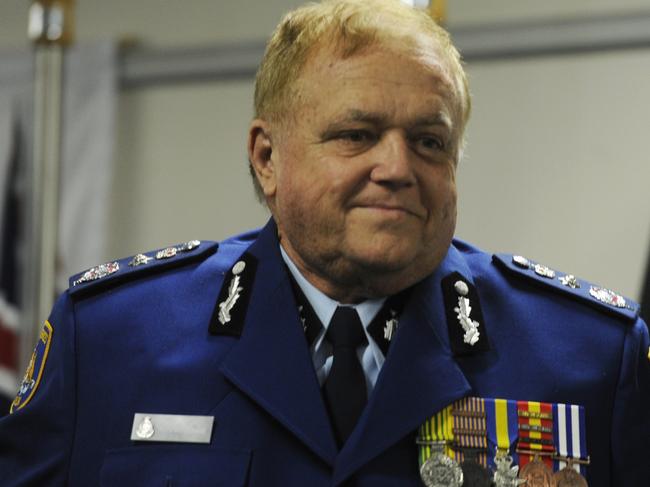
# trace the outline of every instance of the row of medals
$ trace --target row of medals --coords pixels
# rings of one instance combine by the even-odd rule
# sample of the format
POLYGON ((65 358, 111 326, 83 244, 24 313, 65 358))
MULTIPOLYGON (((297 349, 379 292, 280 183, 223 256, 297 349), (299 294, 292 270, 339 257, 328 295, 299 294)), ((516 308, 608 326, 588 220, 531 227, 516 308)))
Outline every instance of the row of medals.
POLYGON ((432 448, 431 456, 424 462, 420 470, 421 477, 426 487, 515 487, 519 486, 530 487, 588 487, 586 480, 574 468, 575 461, 569 458, 561 458, 568 463, 564 468, 555 473, 537 456, 520 470, 518 466, 512 466, 513 458, 505 452, 498 452, 494 460, 497 469, 491 471, 479 463, 477 458, 481 451, 473 449, 464 449, 464 459, 460 464, 445 454, 445 449, 448 443, 444 441, 425 442, 432 448))

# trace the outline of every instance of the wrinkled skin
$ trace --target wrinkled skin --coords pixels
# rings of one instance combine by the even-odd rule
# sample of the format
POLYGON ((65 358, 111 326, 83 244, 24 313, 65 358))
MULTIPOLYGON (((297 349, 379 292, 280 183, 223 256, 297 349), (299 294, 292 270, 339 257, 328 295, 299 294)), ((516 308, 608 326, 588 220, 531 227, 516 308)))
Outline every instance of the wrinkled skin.
POLYGON ((252 121, 249 137, 249 156, 279 231, 282 246, 308 280, 327 295, 341 302, 353 303, 365 299, 393 294, 419 281, 432 272, 445 256, 454 232, 456 219, 456 192, 455 173, 462 130, 457 99, 444 67, 436 57, 419 58, 384 48, 372 48, 344 59, 325 49, 317 50, 304 67, 297 84, 292 114, 279 124, 259 119, 252 121))

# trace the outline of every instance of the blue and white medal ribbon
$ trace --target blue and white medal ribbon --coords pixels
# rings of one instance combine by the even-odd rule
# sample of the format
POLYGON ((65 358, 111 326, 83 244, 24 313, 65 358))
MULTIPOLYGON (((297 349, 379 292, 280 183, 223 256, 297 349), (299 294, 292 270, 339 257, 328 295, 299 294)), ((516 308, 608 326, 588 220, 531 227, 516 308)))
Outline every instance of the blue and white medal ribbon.
POLYGON ((554 404, 555 430, 554 440, 558 457, 555 461, 555 470, 562 470, 568 465, 567 460, 571 460, 571 467, 578 473, 585 476, 586 472, 586 463, 588 463, 588 456, 586 446, 586 433, 584 407, 578 405, 554 404))

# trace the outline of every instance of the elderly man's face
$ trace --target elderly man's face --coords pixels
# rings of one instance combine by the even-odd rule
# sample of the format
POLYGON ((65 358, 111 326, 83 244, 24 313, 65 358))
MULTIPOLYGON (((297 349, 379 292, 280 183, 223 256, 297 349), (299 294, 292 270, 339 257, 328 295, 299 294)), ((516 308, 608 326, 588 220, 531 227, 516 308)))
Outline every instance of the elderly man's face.
POLYGON ((444 257, 454 233, 456 214, 455 170, 460 130, 455 97, 448 78, 433 56, 426 63, 386 49, 375 48, 344 60, 323 50, 311 58, 300 77, 296 109, 279 133, 277 126, 270 129, 272 150, 261 182, 278 226, 282 245, 308 279, 327 294, 341 301, 353 301, 377 295, 392 294, 420 280, 433 271, 444 257))

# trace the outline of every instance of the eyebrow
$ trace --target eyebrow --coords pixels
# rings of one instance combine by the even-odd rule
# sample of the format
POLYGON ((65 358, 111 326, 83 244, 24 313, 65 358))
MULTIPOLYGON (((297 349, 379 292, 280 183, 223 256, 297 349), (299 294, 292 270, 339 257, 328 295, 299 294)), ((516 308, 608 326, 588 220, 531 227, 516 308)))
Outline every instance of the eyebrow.
MULTIPOLYGON (((354 122, 361 122, 379 126, 384 126, 388 125, 386 116, 376 112, 372 112, 356 109, 350 109, 341 116, 329 123, 325 131, 327 133, 334 131, 343 124, 354 122)), ((412 127, 424 126, 441 125, 451 130, 453 126, 451 119, 446 113, 439 112, 431 115, 425 115, 416 119, 408 125, 412 127)))

